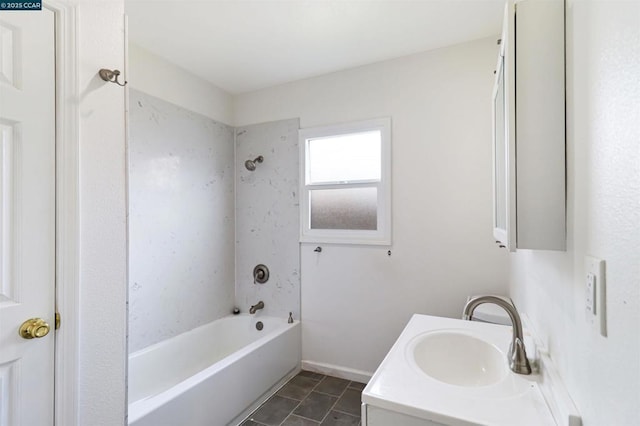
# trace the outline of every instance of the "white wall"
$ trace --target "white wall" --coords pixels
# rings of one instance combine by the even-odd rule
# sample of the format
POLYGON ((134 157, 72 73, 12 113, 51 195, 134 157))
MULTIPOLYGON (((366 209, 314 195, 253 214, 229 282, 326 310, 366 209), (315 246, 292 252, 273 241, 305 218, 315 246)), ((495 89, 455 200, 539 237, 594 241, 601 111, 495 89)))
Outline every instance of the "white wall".
POLYGON ((300 319, 300 260, 298 240, 299 206, 298 189, 298 133, 299 123, 297 118, 236 128, 236 304, 244 313, 261 299, 266 307, 256 315, 268 315, 286 318, 291 311, 296 319, 300 319), (253 283, 253 269, 258 264, 264 264, 270 269, 270 278, 265 284, 253 283), (261 154, 264 158, 263 163, 258 163, 255 171, 248 171, 243 164, 246 160, 255 158, 261 154))
POLYGON ((299 116, 303 127, 388 116, 392 117, 392 153, 393 245, 389 247, 364 247, 325 245, 321 254, 314 253, 315 243, 301 246, 303 344, 303 359, 368 372, 373 372, 414 312, 459 317, 468 294, 507 292, 507 253, 497 248, 491 234, 491 153, 490 100, 497 47, 495 39, 491 38, 314 78, 237 96, 234 109, 236 123, 242 125, 299 116))
POLYGON ((78 43, 80 155, 79 165, 80 203, 80 255, 79 274, 80 281, 79 310, 79 342, 78 425, 123 425, 125 416, 126 322, 127 267, 126 202, 126 165, 124 99, 124 88, 103 82, 97 75, 98 70, 105 67, 123 69, 124 61, 124 2, 115 1, 81 1, 78 6, 78 43))
POLYGON ((230 314, 234 303, 234 227, 235 223, 234 182, 234 128, 136 90, 130 90, 129 111, 129 353, 135 351, 230 314))
POLYGON ((586 426, 640 424, 640 199, 640 23, 640 2, 570 1, 567 10, 567 77, 568 251, 564 253, 522 251, 512 255, 511 290, 520 309, 528 313, 538 331, 548 343, 550 353, 562 376, 586 426), (586 325, 584 309, 584 255, 595 256, 606 260, 607 307, 608 337, 601 337, 586 325))
POLYGON ((133 43, 129 43, 129 72, 127 78, 131 87, 144 92, 226 124, 233 124, 232 105, 232 96, 221 89, 166 60, 133 43))

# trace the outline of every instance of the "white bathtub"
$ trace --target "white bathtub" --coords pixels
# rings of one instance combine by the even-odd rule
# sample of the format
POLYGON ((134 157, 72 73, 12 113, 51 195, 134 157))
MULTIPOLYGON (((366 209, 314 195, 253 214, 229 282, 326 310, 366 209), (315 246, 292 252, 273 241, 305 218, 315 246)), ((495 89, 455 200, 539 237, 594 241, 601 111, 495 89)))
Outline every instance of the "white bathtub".
POLYGON ((221 426, 238 422, 265 399, 272 390, 298 371, 301 357, 300 326, 298 321, 288 325, 286 318, 239 315, 223 318, 131 354, 129 358, 128 379, 128 421, 130 426, 221 426), (265 325, 261 332, 255 328, 259 320, 265 325))

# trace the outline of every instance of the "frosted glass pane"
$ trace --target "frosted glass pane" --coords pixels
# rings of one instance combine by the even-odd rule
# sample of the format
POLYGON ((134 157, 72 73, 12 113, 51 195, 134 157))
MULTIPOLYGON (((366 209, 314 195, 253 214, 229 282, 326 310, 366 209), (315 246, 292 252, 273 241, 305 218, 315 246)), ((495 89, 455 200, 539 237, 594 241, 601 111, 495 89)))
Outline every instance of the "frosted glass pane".
POLYGON ((377 230, 377 188, 361 188, 310 190, 310 229, 317 229, 373 230, 377 230))
POLYGON ((381 131, 369 131, 367 132, 357 133, 313 139, 308 141, 309 175, 309 183, 344 182, 368 180, 374 180, 379 181, 381 177, 381 131))

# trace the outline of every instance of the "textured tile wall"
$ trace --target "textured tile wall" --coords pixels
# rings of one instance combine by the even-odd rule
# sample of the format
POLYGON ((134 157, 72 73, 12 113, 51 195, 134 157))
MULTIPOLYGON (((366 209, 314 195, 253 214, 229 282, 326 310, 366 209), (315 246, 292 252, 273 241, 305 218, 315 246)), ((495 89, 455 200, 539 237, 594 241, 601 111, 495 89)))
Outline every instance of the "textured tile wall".
POLYGON ((298 141, 299 119, 291 119, 236 128, 236 303, 244 313, 259 300, 265 301, 265 309, 257 315, 269 315, 285 317, 292 311, 295 319, 300 319, 300 283, 298 187, 299 176, 298 141), (252 273, 254 266, 261 263, 267 265, 270 270, 270 280, 264 284, 254 284, 252 273), (253 173, 245 168, 244 163, 247 159, 253 159, 260 155, 264 156, 264 162, 258 165, 253 173))
POLYGON ((228 126, 141 92, 130 90, 129 185, 130 274, 129 287, 129 350, 132 352, 229 314, 234 304, 234 129, 228 126))

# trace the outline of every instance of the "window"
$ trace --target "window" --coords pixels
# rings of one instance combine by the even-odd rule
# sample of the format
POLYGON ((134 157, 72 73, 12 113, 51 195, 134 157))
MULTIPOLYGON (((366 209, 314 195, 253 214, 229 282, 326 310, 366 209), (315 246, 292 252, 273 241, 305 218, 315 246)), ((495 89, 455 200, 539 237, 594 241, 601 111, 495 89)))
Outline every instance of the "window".
POLYGON ((361 244, 391 244, 390 218, 391 207, 390 186, 390 118, 385 118, 333 126, 300 129, 301 199, 301 242, 315 242, 361 244))

